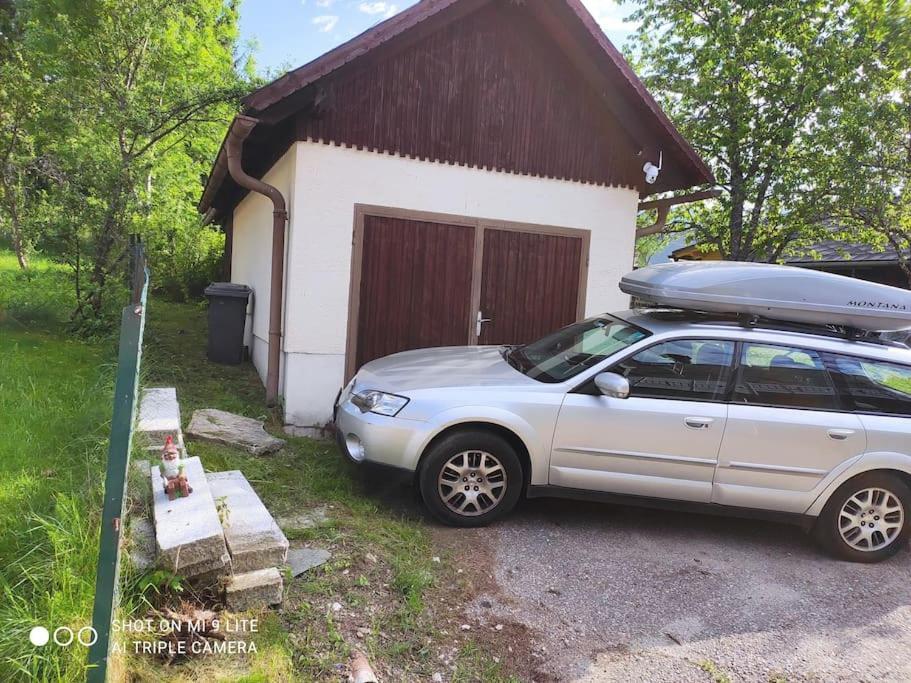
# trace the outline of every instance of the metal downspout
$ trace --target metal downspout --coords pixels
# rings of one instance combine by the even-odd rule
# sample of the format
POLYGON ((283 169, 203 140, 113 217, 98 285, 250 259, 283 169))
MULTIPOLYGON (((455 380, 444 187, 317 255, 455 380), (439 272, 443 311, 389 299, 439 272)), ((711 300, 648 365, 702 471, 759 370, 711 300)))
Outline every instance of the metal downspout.
POLYGON ((285 225, 288 218, 285 199, 277 188, 245 173, 242 167, 242 150, 244 141, 259 121, 249 116, 239 115, 233 121, 227 137, 225 147, 229 176, 242 187, 268 197, 273 203, 273 220, 269 324, 269 343, 266 378, 266 398, 268 406, 275 405, 278 399, 279 381, 279 368, 281 353, 285 235, 285 225))

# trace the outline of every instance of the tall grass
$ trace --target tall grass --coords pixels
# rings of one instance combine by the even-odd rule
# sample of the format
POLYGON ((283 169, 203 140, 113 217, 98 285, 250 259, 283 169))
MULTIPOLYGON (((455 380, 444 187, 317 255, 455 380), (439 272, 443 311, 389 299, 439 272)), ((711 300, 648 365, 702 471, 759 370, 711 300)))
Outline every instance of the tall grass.
POLYGON ((36 324, 46 330, 59 328, 75 305, 75 292, 70 275, 65 267, 45 259, 34 258, 28 271, 23 271, 19 268, 14 253, 0 250, 0 326, 5 324, 20 327, 36 324))
POLYGON ((73 302, 66 271, 38 259, 28 274, 20 272, 12 255, 0 252, 0 680, 76 681, 84 679, 85 647, 59 647, 51 644, 38 648, 31 645, 27 635, 32 626, 42 625, 51 630, 60 626, 81 627, 90 623, 104 467, 105 448, 111 408, 113 345, 109 342, 87 343, 66 335, 67 316, 73 302))

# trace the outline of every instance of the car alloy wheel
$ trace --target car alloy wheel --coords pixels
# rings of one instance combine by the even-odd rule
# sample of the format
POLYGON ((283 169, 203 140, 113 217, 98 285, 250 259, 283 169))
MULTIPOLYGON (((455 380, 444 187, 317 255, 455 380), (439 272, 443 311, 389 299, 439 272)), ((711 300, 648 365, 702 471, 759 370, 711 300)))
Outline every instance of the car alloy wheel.
POLYGON ((487 452, 478 450, 461 451, 448 459, 441 469, 438 479, 438 491, 440 499, 448 509, 460 516, 477 516, 485 514, 497 506, 503 498, 507 489, 507 473, 502 463, 493 455, 487 452))
POLYGON ((839 513, 838 524, 840 534, 844 542, 853 549, 863 552, 873 552, 887 547, 895 541, 902 529, 904 522, 904 508, 899 498, 892 492, 883 488, 865 488, 857 492, 846 500, 839 513))

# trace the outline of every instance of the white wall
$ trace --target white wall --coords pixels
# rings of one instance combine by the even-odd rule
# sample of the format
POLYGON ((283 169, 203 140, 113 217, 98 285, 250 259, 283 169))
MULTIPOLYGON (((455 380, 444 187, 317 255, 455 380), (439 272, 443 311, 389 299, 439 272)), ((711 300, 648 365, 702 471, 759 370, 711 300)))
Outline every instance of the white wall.
MULTIPOLYGON (((286 275, 287 296, 285 335, 287 389, 284 393, 286 422, 300 426, 323 424, 331 418, 332 401, 343 382, 354 209, 356 203, 586 229, 592 233, 588 276, 586 314, 626 308, 629 299, 618 290, 617 282, 632 267, 635 222, 638 200, 637 191, 538 178, 430 162, 303 141, 294 146, 293 193, 287 196, 297 209, 291 212, 286 275)), ((246 248, 268 252, 268 245, 241 244, 237 239, 240 214, 235 214, 235 264, 246 248)), ((266 278, 264 294, 268 295, 268 258, 255 257, 256 278, 266 278)), ((254 331, 267 332, 267 322, 254 321, 254 331)), ((266 305, 259 285, 260 314, 266 305)), ((240 271, 236 272, 235 281, 244 281, 240 271)))
MULTIPOLYGON (((272 202, 265 196, 251 192, 235 208, 233 220, 234 239, 232 251, 231 281, 248 285, 253 289, 252 310, 248 308, 248 317, 244 343, 249 346, 254 364, 262 381, 265 382, 267 367, 269 318, 269 304, 271 280, 271 262, 273 211, 272 202)), ((264 178, 265 182, 277 187, 285 195, 290 214, 294 199, 292 191, 294 180, 295 151, 293 147, 271 168, 264 178)))

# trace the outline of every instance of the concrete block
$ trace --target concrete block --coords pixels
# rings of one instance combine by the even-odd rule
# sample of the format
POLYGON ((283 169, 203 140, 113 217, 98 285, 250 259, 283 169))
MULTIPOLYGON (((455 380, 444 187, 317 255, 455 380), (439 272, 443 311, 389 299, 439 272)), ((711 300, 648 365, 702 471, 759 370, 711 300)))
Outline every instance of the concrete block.
POLYGON ((194 492, 187 497, 168 500, 157 464, 150 465, 153 495, 153 509, 159 559, 159 565, 189 578, 197 574, 223 569, 227 573, 230 569, 229 558, 221 525, 202 465, 198 456, 184 460, 186 474, 194 492))
POLYGON ((289 545, 286 537, 240 470, 207 474, 210 491, 220 512, 224 534, 234 572, 243 573, 277 566, 285 562, 289 545))
MULTIPOLYGON (((155 460, 159 460, 164 446, 164 439, 162 439, 160 443, 156 442, 151 442, 147 440, 142 443, 144 449, 148 452, 149 456, 155 460)), ((187 452, 182 431, 179 431, 175 442, 179 450, 181 459, 187 457, 187 452)))
POLYGON ((129 537, 130 541, 129 554, 134 568, 140 571, 144 571, 154 566, 156 561, 156 546, 154 526, 147 518, 138 516, 131 518, 129 528, 129 537))
POLYGON ((197 563, 182 569, 180 573, 194 585, 198 586, 214 584, 231 576, 231 568, 230 555, 227 553, 218 558, 197 563))
POLYGON ((171 436, 176 441, 180 440, 181 426, 179 408, 175 388, 147 388, 142 391, 137 424, 134 433, 141 447, 162 449, 167 436, 171 436))
POLYGON ((264 455, 278 450, 285 445, 285 441, 272 436, 264 430, 262 421, 215 409, 194 410, 187 432, 190 437, 212 442, 224 444, 241 448, 254 455, 264 455))
POLYGON ((230 579, 226 587, 226 603, 228 608, 234 612, 280 604, 283 597, 283 579, 277 568, 272 567, 245 573, 236 574, 230 579))

